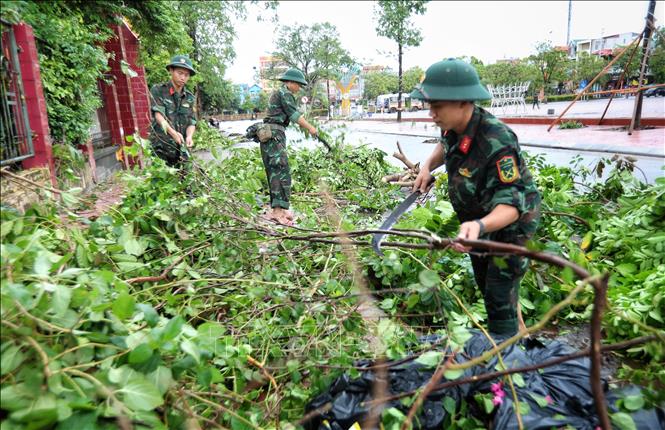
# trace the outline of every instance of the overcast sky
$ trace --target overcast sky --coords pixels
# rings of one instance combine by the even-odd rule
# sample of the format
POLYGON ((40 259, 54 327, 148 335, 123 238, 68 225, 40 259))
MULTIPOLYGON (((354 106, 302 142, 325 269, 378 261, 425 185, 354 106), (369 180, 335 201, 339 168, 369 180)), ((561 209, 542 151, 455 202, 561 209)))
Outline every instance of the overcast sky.
MULTIPOLYGON (((554 45, 565 45, 567 28, 568 1, 462 1, 433 1, 428 3, 426 14, 413 18, 414 26, 422 31, 423 41, 419 47, 411 48, 405 52, 403 62, 405 70, 415 65, 425 69, 431 64, 444 58, 462 56, 476 56, 487 64, 503 58, 521 58, 533 53, 538 42, 550 39, 554 45)), ((257 22, 251 13, 247 21, 236 24, 237 37, 234 45, 237 56, 232 65, 227 69, 225 77, 236 83, 252 83, 254 65, 258 68, 260 56, 268 54, 273 50, 277 26, 329 22, 337 27, 343 47, 363 64, 378 64, 390 66, 397 71, 397 58, 384 54, 396 52, 396 44, 388 39, 376 35, 374 15, 375 1, 280 1, 277 11, 279 21, 276 25, 269 22, 257 22)), ((571 39, 592 38, 619 33, 643 31, 649 1, 644 0, 630 1, 574 1, 572 3, 571 39)), ((665 25, 663 1, 658 1, 656 7, 656 25, 665 25)), ((258 11, 257 6, 249 6, 250 13, 258 11)))

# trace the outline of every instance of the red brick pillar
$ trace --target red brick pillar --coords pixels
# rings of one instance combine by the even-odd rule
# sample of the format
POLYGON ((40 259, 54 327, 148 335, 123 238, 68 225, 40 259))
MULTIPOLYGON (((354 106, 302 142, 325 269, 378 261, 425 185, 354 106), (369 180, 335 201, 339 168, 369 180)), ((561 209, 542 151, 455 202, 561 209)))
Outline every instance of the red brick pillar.
POLYGON ((47 113, 41 78, 38 55, 32 26, 22 23, 13 26, 16 42, 19 49, 18 55, 22 78, 25 98, 35 156, 22 161, 23 168, 48 167, 53 186, 57 186, 47 113))

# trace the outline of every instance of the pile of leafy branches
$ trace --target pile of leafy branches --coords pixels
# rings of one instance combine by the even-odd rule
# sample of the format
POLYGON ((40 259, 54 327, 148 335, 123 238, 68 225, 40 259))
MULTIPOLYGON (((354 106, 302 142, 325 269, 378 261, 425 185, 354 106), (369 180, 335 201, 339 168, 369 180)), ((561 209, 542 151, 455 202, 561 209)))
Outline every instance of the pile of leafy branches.
MULTIPOLYGON (((384 311, 410 323, 411 327, 366 321, 358 313, 357 268, 337 245, 287 239, 283 228, 258 220, 268 195, 258 149, 235 148, 226 158, 198 164, 185 176, 155 160, 146 170, 125 176, 131 191, 121 204, 96 220, 78 219, 52 204, 37 205, 23 214, 1 208, 2 266, 1 274, 2 350, 0 406, 4 428, 115 428, 262 428, 301 418, 305 404, 343 371, 357 372, 351 366, 356 360, 384 355, 394 359, 428 347, 417 341, 416 331, 449 333, 452 340, 462 343, 471 315, 482 321, 484 310, 473 283, 467 258, 457 253, 397 250, 380 259, 361 249, 357 259, 376 288, 384 311), (370 333, 381 338, 383 350, 373 348, 370 333)), ((632 336, 633 331, 663 329, 659 303, 663 280, 662 243, 648 239, 663 228, 663 180, 649 186, 626 180, 630 172, 614 172, 610 180, 587 191, 575 188, 573 171, 548 166, 536 158, 538 184, 545 192, 545 210, 571 210, 590 224, 592 246, 575 238, 589 237, 589 229, 568 217, 544 216, 538 241, 544 249, 561 254, 597 272, 615 267, 605 332, 614 340, 632 336), (644 229, 644 240, 631 238, 627 227, 644 229), (629 305, 631 300, 640 300, 640 306, 629 305)), ((378 179, 391 171, 379 151, 345 146, 339 138, 330 154, 320 148, 298 151, 291 156, 294 179, 293 205, 300 218, 297 232, 355 230, 375 224, 400 195, 378 179)), ((536 265, 526 280, 522 301, 528 317, 535 318, 573 286, 572 277, 536 265)), ((450 204, 444 199, 443 174, 434 192, 435 200, 413 211, 402 223, 402 228, 426 228, 445 237, 457 229, 450 204)), ((574 322, 587 316, 590 294, 577 301, 564 318, 574 322)), ((655 363, 662 358, 662 344, 650 344, 637 353, 655 363)))

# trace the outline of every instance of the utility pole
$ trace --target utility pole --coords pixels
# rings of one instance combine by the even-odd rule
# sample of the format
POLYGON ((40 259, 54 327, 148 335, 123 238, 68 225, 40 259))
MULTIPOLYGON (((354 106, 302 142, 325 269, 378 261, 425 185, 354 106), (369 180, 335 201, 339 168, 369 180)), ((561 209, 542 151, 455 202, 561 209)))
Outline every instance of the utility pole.
POLYGON ((569 46, 570 40, 571 27, 572 9, 572 0, 569 0, 568 5, 568 14, 567 29, 567 33, 566 46, 569 46))
POLYGON ((646 23, 643 33, 643 42, 641 66, 633 114, 631 119, 631 123, 628 130, 628 134, 630 135, 634 129, 640 127, 641 116, 643 97, 643 93, 641 89, 648 64, 649 50, 649 45, 651 41, 651 36, 655 18, 654 16, 656 3, 656 0, 650 0, 648 12, 645 19, 646 23))

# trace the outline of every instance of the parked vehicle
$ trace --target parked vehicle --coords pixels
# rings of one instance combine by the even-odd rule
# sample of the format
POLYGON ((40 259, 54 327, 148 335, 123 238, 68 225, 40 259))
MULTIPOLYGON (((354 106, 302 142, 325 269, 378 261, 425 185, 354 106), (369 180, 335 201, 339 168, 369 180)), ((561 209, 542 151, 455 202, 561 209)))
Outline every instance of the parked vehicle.
POLYGON ((644 92, 644 96, 649 97, 653 96, 656 97, 661 96, 665 96, 665 87, 658 87, 656 88, 650 88, 645 91, 644 92))
MULTIPOLYGON (((398 94, 385 94, 377 96, 376 105, 377 110, 381 110, 383 112, 388 112, 393 113, 397 112, 398 106, 398 94)), ((421 100, 411 100, 407 93, 402 93, 402 111, 417 111, 425 108, 421 100)))

